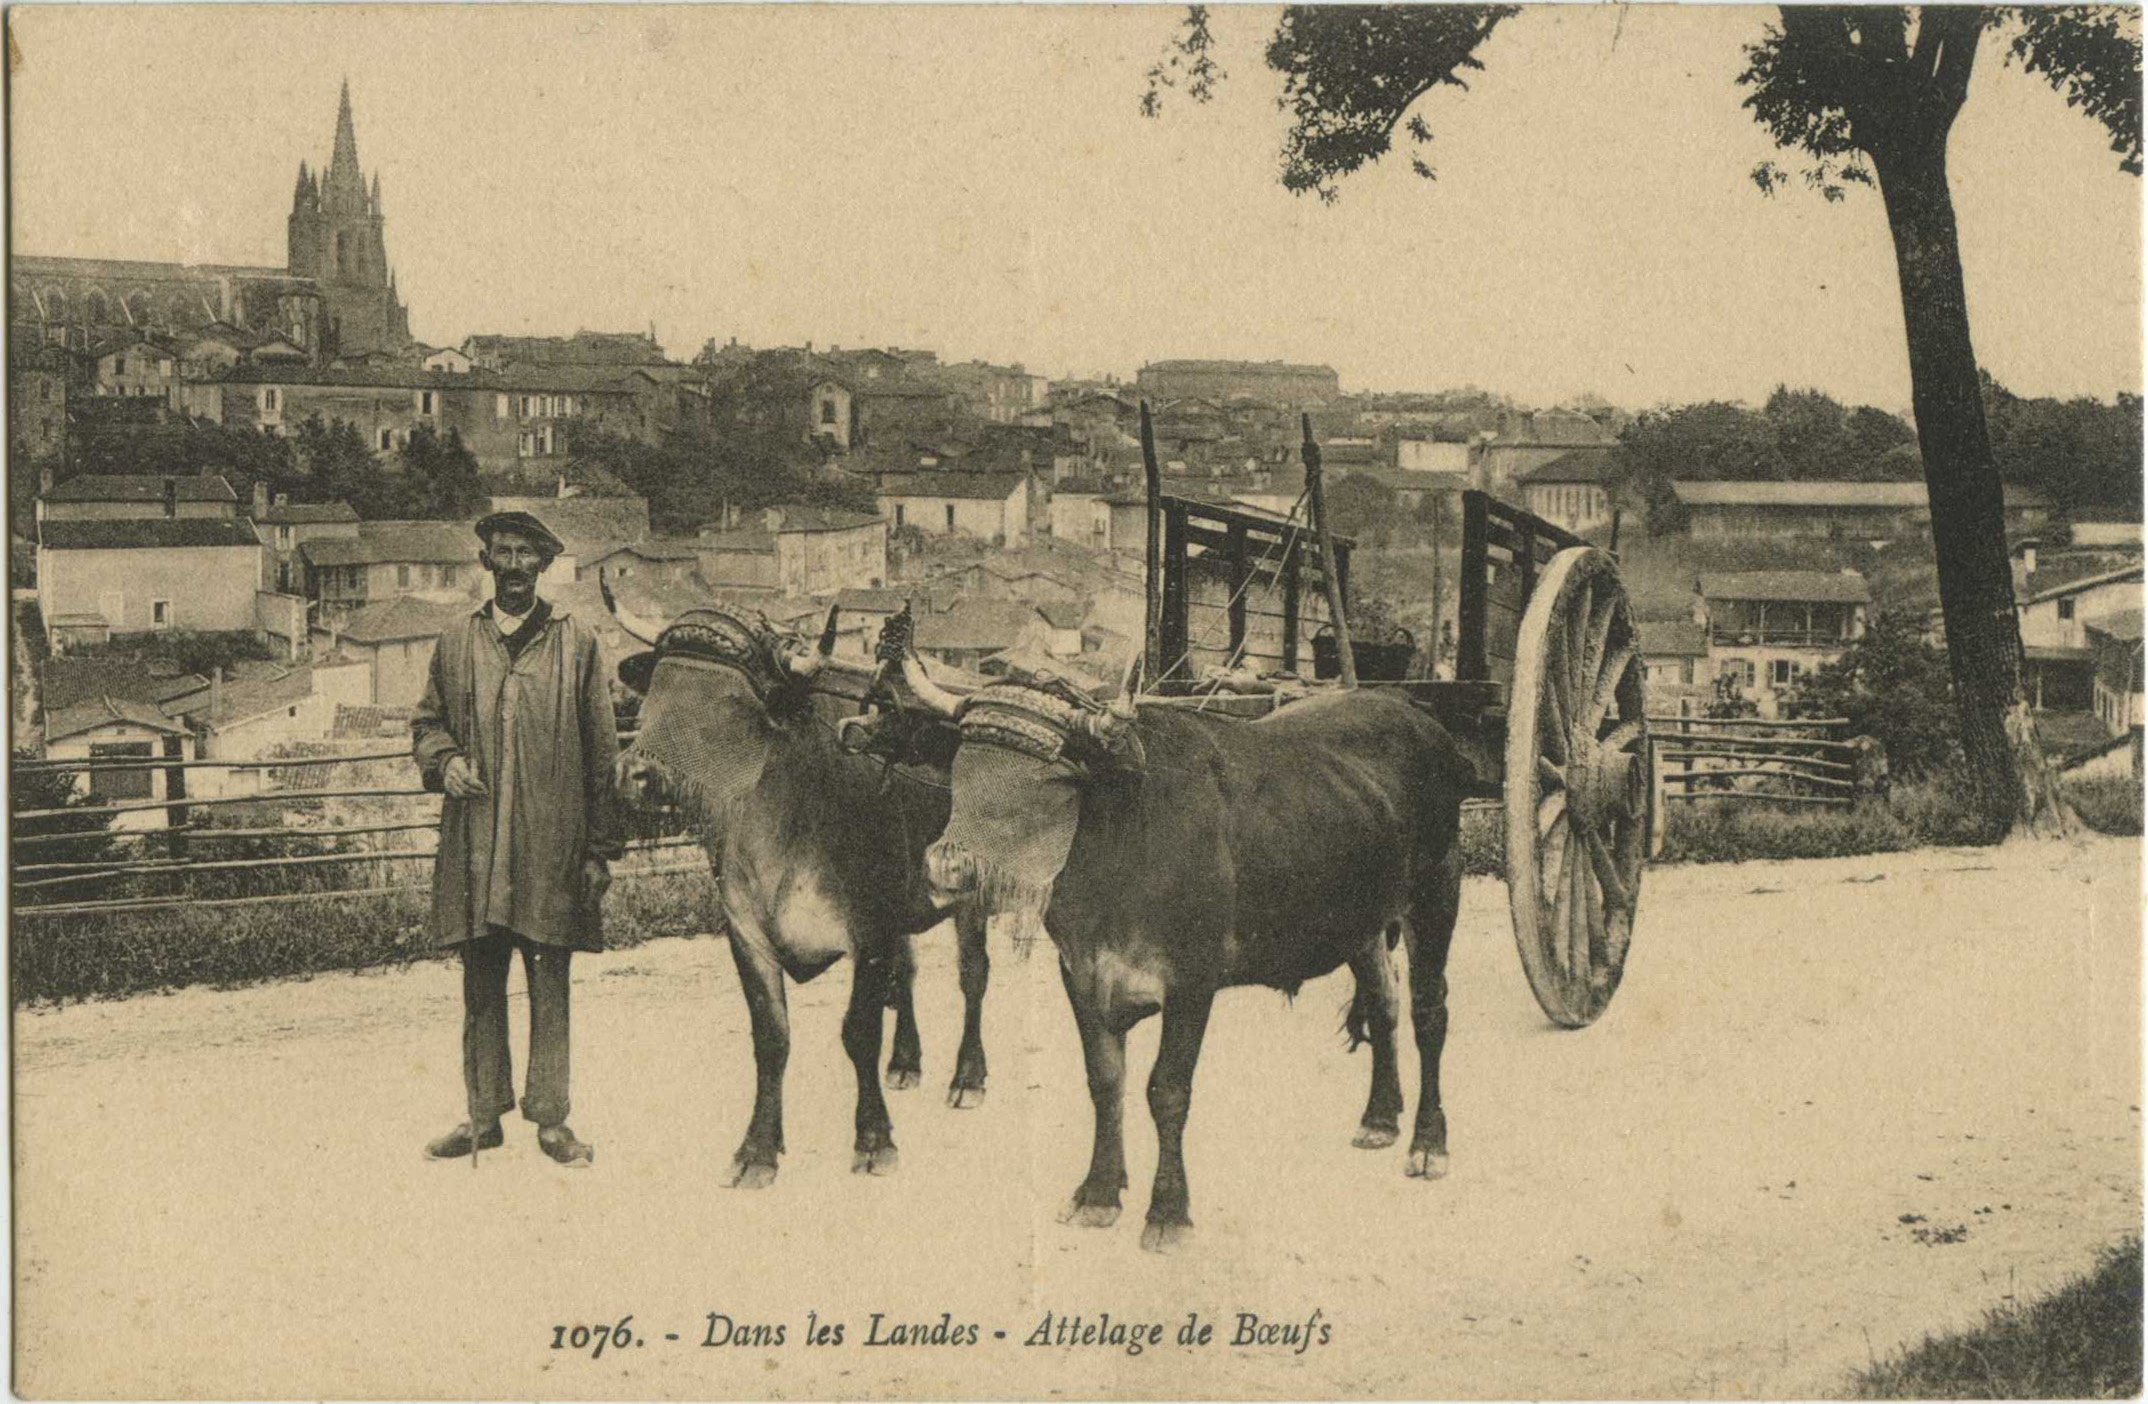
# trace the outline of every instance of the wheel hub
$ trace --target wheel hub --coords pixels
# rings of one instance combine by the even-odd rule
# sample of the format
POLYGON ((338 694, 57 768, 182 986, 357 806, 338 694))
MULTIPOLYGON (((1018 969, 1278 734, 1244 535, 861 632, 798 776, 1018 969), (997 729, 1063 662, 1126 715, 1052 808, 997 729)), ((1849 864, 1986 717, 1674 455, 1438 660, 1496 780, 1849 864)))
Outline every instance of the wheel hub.
POLYGON ((1568 771, 1570 779, 1570 800, 1576 821, 1590 830, 1600 830, 1611 818, 1637 819, 1644 809, 1644 778, 1635 753, 1584 742, 1568 771))

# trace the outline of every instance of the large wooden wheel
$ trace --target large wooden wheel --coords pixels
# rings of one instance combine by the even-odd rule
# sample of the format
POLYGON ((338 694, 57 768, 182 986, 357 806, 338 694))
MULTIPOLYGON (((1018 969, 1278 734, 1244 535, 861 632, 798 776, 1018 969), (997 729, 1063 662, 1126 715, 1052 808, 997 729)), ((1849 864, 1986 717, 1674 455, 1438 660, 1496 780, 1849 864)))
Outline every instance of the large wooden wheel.
POLYGON ((1610 556, 1591 546, 1559 551, 1536 584, 1519 627, 1505 751, 1506 865, 1515 935, 1530 986, 1548 1017, 1565 1027, 1584 1027, 1600 1015, 1619 984, 1631 938, 1644 854, 1648 781, 1644 732, 1642 669, 1630 607, 1610 556))

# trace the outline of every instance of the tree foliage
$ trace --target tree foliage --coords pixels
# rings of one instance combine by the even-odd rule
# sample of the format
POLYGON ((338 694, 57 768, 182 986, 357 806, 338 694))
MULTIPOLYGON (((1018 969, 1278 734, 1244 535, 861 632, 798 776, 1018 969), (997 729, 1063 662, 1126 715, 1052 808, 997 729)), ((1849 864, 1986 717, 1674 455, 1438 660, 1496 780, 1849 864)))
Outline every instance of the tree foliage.
POLYGON ((1958 722, 1946 654, 1924 643, 1921 621, 1910 615, 1884 611, 1869 623, 1865 634, 1837 660, 1819 667, 1802 681, 1795 703, 1803 715, 1848 717, 1854 734, 1875 736, 1885 749, 1891 776, 1914 780, 1944 776, 1962 762, 1958 722))
POLYGON ((22 814, 55 809, 77 809, 98 804, 93 797, 76 793, 77 771, 22 764, 39 760, 36 747, 16 747, 9 782, 10 833, 16 840, 74 835, 70 841, 17 846, 15 862, 43 864, 96 862, 110 855, 110 814, 66 813, 27 819, 14 817, 22 814))
POLYGON ((794 503, 876 513, 877 501, 869 487, 829 471, 819 450, 772 430, 711 436, 682 435, 657 445, 594 429, 576 435, 573 448, 576 458, 606 469, 648 500, 653 529, 664 534, 688 534, 721 516, 726 506, 748 511, 776 504, 794 503))

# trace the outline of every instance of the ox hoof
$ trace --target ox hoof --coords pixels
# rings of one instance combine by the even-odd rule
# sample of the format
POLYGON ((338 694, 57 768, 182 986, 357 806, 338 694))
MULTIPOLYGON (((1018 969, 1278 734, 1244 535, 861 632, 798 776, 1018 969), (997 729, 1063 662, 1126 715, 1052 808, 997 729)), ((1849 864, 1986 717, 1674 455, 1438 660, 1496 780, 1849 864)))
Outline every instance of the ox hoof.
POLYGON ((1353 1138, 1352 1145, 1358 1149, 1375 1150, 1384 1149, 1395 1143, 1399 1136, 1398 1128, 1366 1124, 1361 1126, 1353 1138))
POLYGON ((1434 1181, 1446 1177, 1449 1167, 1449 1157, 1445 1151, 1419 1148, 1411 1150, 1406 1166, 1406 1176, 1434 1181))
POLYGON ((1060 1223, 1075 1227, 1098 1229, 1108 1228, 1115 1224, 1121 1212, 1121 1206, 1113 1204, 1085 1204, 1077 1201, 1069 1204, 1059 1217, 1060 1223))
POLYGON ((731 1178, 726 1182, 726 1188, 754 1190, 764 1189, 773 1184, 777 1176, 777 1166, 771 1163, 738 1161, 733 1162, 731 1178))
POLYGON ((891 1174, 896 1170, 899 1160, 897 1148, 891 1143, 869 1150, 862 1149, 855 1152, 852 1167, 852 1173, 880 1176, 891 1174))
POLYGON ((890 1090, 908 1090, 916 1087, 921 1079, 919 1069, 911 1068, 898 1069, 891 1066, 886 1073, 885 1085, 890 1090))
POLYGON ((985 1088, 980 1087, 950 1087, 946 1104, 951 1108, 959 1110, 973 1109, 981 1105, 985 1098, 985 1088))
POLYGON ((1143 1251, 1155 1253, 1170 1253, 1180 1250, 1190 1243, 1194 1226, 1189 1222, 1159 1222, 1151 1221, 1145 1225, 1141 1241, 1143 1251))

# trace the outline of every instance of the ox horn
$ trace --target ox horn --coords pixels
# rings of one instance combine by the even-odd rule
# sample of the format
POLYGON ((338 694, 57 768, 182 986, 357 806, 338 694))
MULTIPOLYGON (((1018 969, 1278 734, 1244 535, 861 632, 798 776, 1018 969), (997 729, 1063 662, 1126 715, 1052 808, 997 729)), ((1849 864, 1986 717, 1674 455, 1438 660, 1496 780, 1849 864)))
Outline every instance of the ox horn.
POLYGON ((932 711, 948 718, 956 718, 961 711, 963 700, 935 684, 926 672, 922 661, 913 650, 906 653, 901 664, 905 681, 920 703, 932 711))
POLYGON ((1130 661, 1122 680, 1118 694, 1104 714, 1087 718, 1088 729, 1096 739, 1108 745, 1114 744, 1134 719, 1144 658, 1137 652, 1130 661))
POLYGON ((837 637, 839 606, 831 605, 816 649, 809 651, 792 650, 787 656, 786 663, 790 671, 800 678, 809 679, 817 675, 832 657, 837 637))
POLYGON ((620 608, 609 583, 604 569, 599 567, 600 594, 608 611, 623 630, 630 636, 646 647, 654 648, 661 629, 620 608))

